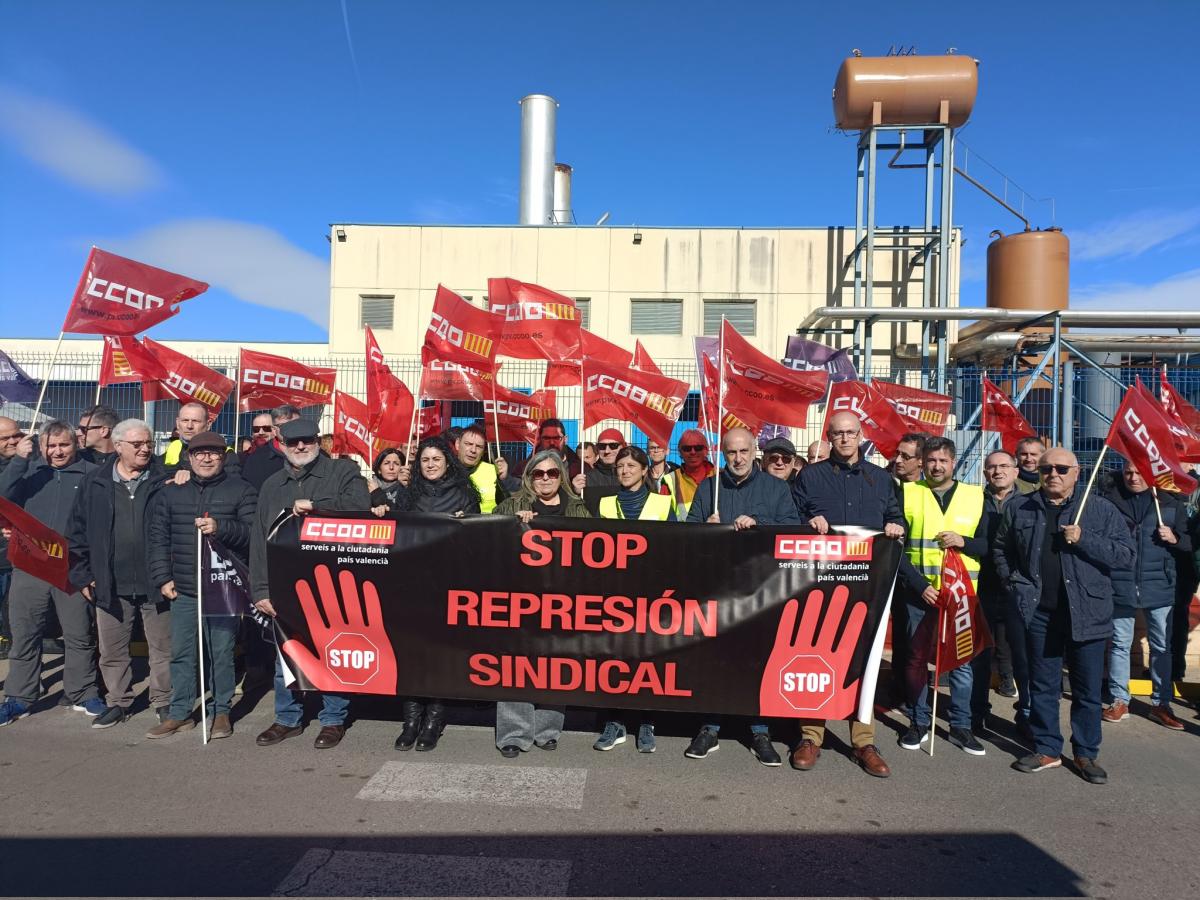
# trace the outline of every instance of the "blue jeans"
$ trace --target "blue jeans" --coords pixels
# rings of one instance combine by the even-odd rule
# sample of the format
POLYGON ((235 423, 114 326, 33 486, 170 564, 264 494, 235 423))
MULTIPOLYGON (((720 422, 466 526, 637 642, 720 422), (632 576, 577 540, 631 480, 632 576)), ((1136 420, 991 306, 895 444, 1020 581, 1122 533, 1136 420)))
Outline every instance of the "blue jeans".
MULTIPOLYGON (((180 594, 171 604, 171 645, 170 678, 172 689, 169 718, 180 721, 191 716, 196 699, 199 649, 196 598, 180 594)), ((206 701, 207 716, 230 715, 235 687, 234 656, 240 617, 223 617, 207 616, 203 619, 205 642, 205 675, 211 687, 212 698, 206 701)))
MULTIPOLYGON (((275 722, 289 728, 297 727, 303 722, 303 704, 302 695, 291 690, 285 683, 280 662, 277 656, 274 679, 275 722)), ((317 720, 321 726, 334 726, 343 725, 347 717, 350 703, 349 698, 339 694, 329 693, 322 693, 322 708, 317 720)))
POLYGON ((1059 721, 1059 703, 1062 692, 1061 675, 1064 659, 1067 663, 1071 692, 1070 722, 1072 747, 1075 756, 1094 759, 1098 756, 1101 740, 1101 700, 1106 640, 1075 641, 1071 636, 1069 619, 1062 609, 1053 614, 1038 609, 1027 626, 1029 658, 1031 709, 1029 723, 1034 734, 1036 753, 1056 758, 1062 753, 1063 741, 1059 721))
MULTIPOLYGON (((948 672, 950 688, 950 698, 949 721, 952 728, 970 729, 972 725, 972 712, 971 707, 973 676, 971 664, 964 664, 948 672)), ((912 700, 911 724, 919 730, 928 730, 931 723, 930 692, 927 684, 923 684, 916 698, 912 700)), ((920 624, 927 614, 934 614, 934 610, 926 604, 907 604, 908 635, 910 642, 920 624)))
MULTIPOLYGON (((1155 706, 1169 707, 1173 697, 1171 644, 1174 606, 1143 610, 1150 653, 1149 666, 1152 684, 1151 704, 1155 706)), ((1115 605, 1113 615, 1113 635, 1109 658, 1109 675, 1105 688, 1105 701, 1111 703, 1115 701, 1129 702, 1130 656, 1134 633, 1136 610, 1132 607, 1115 605)))
POLYGON ((1018 692, 1018 698, 1015 705, 1017 722, 1029 722, 1031 708, 1030 695, 1030 659, 1028 627, 1021 613, 1014 604, 1010 604, 1006 614, 1006 629, 1011 655, 1013 676, 1018 692))

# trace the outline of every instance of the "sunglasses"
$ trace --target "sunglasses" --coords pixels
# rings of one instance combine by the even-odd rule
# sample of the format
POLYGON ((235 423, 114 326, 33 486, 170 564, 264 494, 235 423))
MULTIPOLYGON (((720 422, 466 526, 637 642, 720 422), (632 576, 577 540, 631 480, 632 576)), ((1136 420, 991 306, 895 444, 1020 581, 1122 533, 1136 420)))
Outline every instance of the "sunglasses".
POLYGON ((296 438, 285 440, 285 446, 292 448, 302 445, 313 446, 318 444, 319 439, 314 437, 315 438, 296 438))
POLYGON ((898 450, 896 452, 896 458, 900 460, 909 461, 918 459, 918 454, 911 454, 898 450))
POLYGON ((1048 475, 1052 473, 1056 473, 1060 475, 1066 475, 1073 469, 1078 467, 1074 465, 1062 464, 1043 464, 1038 467, 1041 474, 1048 475))
POLYGON ((772 453, 765 456, 765 462, 769 464, 781 464, 785 463, 790 464, 794 461, 794 455, 783 453, 772 453))
POLYGON ((97 429, 106 427, 102 425, 78 425, 75 430, 78 432, 84 432, 84 433, 97 429))
POLYGON ((561 478, 561 472, 557 469, 536 469, 531 471, 530 476, 532 480, 553 480, 561 478))
POLYGON ((707 449, 705 445, 701 444, 699 445, 680 445, 678 449, 682 452, 703 452, 707 449))
POLYGON ((253 433, 264 433, 273 431, 273 426, 267 425, 269 426, 253 426, 253 433))
POLYGON ((620 448, 622 444, 618 442, 597 442, 595 446, 599 450, 611 450, 620 448))

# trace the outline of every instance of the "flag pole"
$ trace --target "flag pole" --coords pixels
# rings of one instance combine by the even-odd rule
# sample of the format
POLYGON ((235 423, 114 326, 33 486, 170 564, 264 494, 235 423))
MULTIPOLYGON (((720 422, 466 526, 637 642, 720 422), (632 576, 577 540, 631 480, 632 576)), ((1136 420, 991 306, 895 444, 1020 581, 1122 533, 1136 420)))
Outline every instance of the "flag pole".
POLYGON ((204 652, 205 648, 203 622, 202 597, 203 593, 202 570, 203 533, 197 528, 196 590, 198 641, 199 687, 199 695, 202 723, 202 744, 206 746, 208 742, 207 719, 207 712, 204 682, 204 652))
POLYGON ((936 727, 936 715, 939 683, 940 677, 940 652, 945 624, 945 611, 939 602, 937 606, 938 614, 938 627, 936 640, 934 677, 932 688, 929 756, 933 758, 936 727))
POLYGON ((413 436, 417 426, 417 421, 424 398, 422 397, 417 397, 414 403, 414 411, 410 425, 410 429, 405 449, 406 453, 406 462, 410 467, 410 472, 413 464, 412 456, 413 452, 413 436))
MULTIPOLYGON (((724 387, 725 369, 724 346, 724 334, 726 319, 722 314, 718 353, 718 419, 716 435, 718 445, 722 442, 721 428, 724 418, 724 387)), ((714 448, 714 481, 713 514, 719 519, 719 489, 721 469, 719 464, 720 458, 720 448, 714 448)))
POLYGON ((1091 491, 1102 461, 1108 449, 1107 443, 1103 445, 1095 463, 1072 525, 1078 525, 1081 519, 1085 505, 1091 491))
POLYGON ((48 385, 62 345, 65 335, 65 331, 60 331, 50 362, 44 375, 32 419, 31 424, 31 429, 36 430, 38 427, 38 419, 43 403, 48 385))
POLYGON ((1166 527, 1162 516, 1160 504, 1156 486, 1151 487, 1157 518, 1159 528, 1166 527))
POLYGON ((496 381, 497 377, 494 371, 492 377, 493 422, 496 439, 496 459, 500 459, 500 432, 498 422, 498 415, 496 403, 496 381))
MULTIPOLYGON (((580 365, 580 383, 581 389, 580 408, 580 412, 578 420, 578 456, 580 463, 580 472, 586 476, 586 463, 583 452, 585 411, 584 407, 586 395, 586 381, 584 372, 583 355, 581 350, 580 365)), ((581 490, 580 495, 584 493, 581 490)))

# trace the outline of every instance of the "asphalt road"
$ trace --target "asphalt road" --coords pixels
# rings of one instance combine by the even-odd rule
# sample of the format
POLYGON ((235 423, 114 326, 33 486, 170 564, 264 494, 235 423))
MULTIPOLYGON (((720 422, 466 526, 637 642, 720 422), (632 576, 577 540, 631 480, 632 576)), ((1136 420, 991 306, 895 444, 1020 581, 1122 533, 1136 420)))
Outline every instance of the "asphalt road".
MULTIPOLYGON (((660 715, 658 753, 638 755, 631 740, 608 754, 591 750, 593 714, 573 711, 557 752, 532 751, 508 762, 495 751, 486 709, 462 705, 435 753, 394 752, 396 704, 362 700, 343 744, 328 752, 313 749, 316 727, 274 748, 256 748, 253 737, 273 720, 270 693, 239 698, 233 738, 201 746, 199 729, 160 742, 143 739, 154 718, 145 709, 123 725, 95 731, 85 715, 57 706, 59 669, 50 666, 49 691, 33 716, 0 730, 0 893, 13 896, 376 895, 826 896, 830 895, 1200 897, 1200 722, 1192 708, 1178 708, 1188 733, 1172 733, 1138 716, 1106 728, 1101 760, 1112 776, 1108 786, 1090 786, 1067 768, 1021 776, 1009 767, 1019 753, 1008 721, 998 719, 984 758, 970 757, 939 739, 934 757, 897 748, 898 718, 888 714, 879 726, 879 743, 895 774, 887 781, 868 777, 849 761, 845 725, 833 726, 819 765, 809 773, 760 766, 749 753, 736 722, 726 726, 719 752, 700 762, 682 757, 696 721, 660 715)), ((792 737, 785 723, 776 730, 781 754, 792 737)))

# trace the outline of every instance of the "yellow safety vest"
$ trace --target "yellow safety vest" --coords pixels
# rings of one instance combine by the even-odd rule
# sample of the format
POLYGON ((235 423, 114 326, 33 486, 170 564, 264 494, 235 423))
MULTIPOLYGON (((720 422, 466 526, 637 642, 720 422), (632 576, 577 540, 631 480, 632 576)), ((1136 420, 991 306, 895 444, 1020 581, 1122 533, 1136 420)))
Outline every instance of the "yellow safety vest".
MULTIPOLYGON (((645 504, 639 516, 639 520, 666 521, 674 519, 673 508, 671 497, 664 495, 651 493, 647 495, 645 504)), ((624 513, 616 496, 611 495, 602 498, 599 507, 601 517, 608 519, 625 519, 624 513)))
POLYGON ((481 512, 485 514, 490 514, 497 504, 498 473, 495 465, 489 462, 481 461, 477 466, 474 472, 470 475, 470 479, 479 491, 481 512))
MULTIPOLYGON (((171 441, 164 452, 163 465, 170 467, 178 465, 183 454, 184 444, 181 439, 178 438, 171 441)), ((233 452, 232 448, 226 447, 226 453, 233 452)))
POLYGON ((673 506, 680 521, 686 521, 690 509, 700 485, 705 479, 698 483, 693 483, 690 477, 685 475, 681 467, 664 474, 661 482, 669 488, 673 506))
MULTIPOLYGON (((904 511, 909 533, 907 554, 914 567, 936 588, 940 588, 944 552, 938 545, 936 535, 944 531, 952 531, 966 537, 973 537, 984 507, 984 496, 982 487, 961 482, 957 484, 947 510, 943 513, 933 490, 923 481, 903 483, 904 511)), ((960 551, 961 558, 971 578, 973 586, 977 586, 980 565, 978 560, 960 551)))

